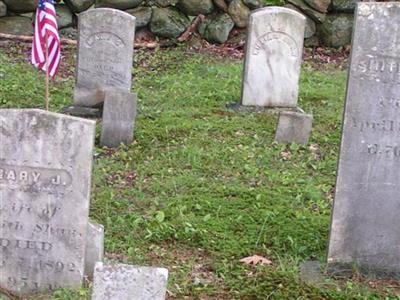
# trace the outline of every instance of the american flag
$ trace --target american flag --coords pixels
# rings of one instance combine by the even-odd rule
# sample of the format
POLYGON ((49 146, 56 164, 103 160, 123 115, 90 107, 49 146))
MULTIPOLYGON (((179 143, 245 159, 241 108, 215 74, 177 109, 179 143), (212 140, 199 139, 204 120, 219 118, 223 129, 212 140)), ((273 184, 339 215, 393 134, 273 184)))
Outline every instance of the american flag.
POLYGON ((51 77, 54 77, 57 73, 59 68, 61 56, 60 47, 60 39, 58 33, 58 27, 56 19, 56 14, 53 0, 40 0, 36 12, 36 16, 32 49, 32 64, 42 70, 46 71, 48 65, 49 70, 48 72, 51 77), (48 60, 46 63, 46 47, 47 45, 48 56, 48 60))

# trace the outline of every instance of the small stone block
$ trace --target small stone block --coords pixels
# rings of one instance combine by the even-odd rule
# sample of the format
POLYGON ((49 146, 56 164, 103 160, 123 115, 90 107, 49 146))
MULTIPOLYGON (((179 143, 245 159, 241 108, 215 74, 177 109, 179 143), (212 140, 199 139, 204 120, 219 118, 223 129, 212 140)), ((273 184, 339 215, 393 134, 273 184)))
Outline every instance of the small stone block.
POLYGON ((105 101, 103 111, 103 120, 100 144, 103 146, 112 147, 117 147, 122 143, 127 145, 133 142, 133 137, 134 124, 137 108, 137 100, 136 94, 122 91, 105 91, 105 101))
POLYGON ((104 226, 93 222, 88 222, 87 240, 85 256, 85 276, 90 279, 92 279, 96 262, 100 262, 103 261, 104 255, 104 226))
POLYGON ((316 285, 323 284, 325 279, 323 275, 323 273, 321 269, 321 263, 318 261, 306 261, 300 264, 300 277, 302 281, 308 284, 312 285, 316 285))
POLYGON ((113 265, 104 265, 100 262, 97 262, 95 268, 94 279, 92 296, 92 300, 131 300, 135 299, 146 300, 165 300, 168 276, 168 270, 164 268, 142 267, 121 264, 113 265))
POLYGON ((275 137, 275 141, 282 143, 295 143, 304 145, 307 144, 311 133, 313 119, 312 115, 302 113, 285 111, 280 113, 279 118, 278 124, 275 137))

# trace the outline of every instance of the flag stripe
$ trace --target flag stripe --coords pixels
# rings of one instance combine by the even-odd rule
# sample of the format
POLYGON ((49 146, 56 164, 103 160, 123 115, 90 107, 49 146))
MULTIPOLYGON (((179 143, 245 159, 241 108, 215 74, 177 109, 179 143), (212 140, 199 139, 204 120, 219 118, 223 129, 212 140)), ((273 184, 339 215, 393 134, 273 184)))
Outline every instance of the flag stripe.
POLYGON ((48 66, 49 74, 52 78, 57 74, 61 59, 60 39, 58 33, 58 27, 56 19, 56 12, 52 0, 40 0, 36 13, 33 44, 32 47, 31 58, 32 64, 45 72, 48 66), (47 46, 48 59, 47 63, 45 58, 46 48, 47 46))
MULTIPOLYGON (((37 66, 37 62, 45 60, 43 52, 41 47, 36 47, 37 44, 41 44, 41 35, 37 32, 39 32, 39 27, 37 26, 35 26, 34 38, 32 50, 33 55, 32 56, 32 63, 37 66)), ((37 15, 36 15, 36 22, 34 23, 39 23, 38 18, 39 20, 39 16, 37 15)))

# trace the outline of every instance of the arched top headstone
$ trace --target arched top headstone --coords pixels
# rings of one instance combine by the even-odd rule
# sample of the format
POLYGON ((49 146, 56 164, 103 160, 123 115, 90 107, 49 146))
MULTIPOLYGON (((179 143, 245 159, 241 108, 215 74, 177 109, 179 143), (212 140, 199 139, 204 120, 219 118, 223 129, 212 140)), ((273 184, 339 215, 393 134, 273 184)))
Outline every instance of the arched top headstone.
POLYGON ((259 17, 264 18, 266 13, 271 14, 288 14, 305 21, 307 19, 304 15, 297 11, 289 8, 276 6, 270 6, 272 7, 267 7, 254 10, 250 16, 250 18, 257 18, 259 17))
POLYGON ((255 10, 250 16, 249 22, 245 64, 242 95, 242 105, 293 107, 297 105, 298 91, 298 83, 302 58, 305 23, 306 18, 299 12, 287 8, 277 7, 269 7, 255 10))
POLYGON ((133 54, 135 27, 135 17, 119 10, 108 8, 99 8, 89 10, 79 14, 79 21, 78 28, 79 32, 78 47, 78 53, 76 73, 76 85, 74 99, 76 105, 91 106, 96 106, 98 99, 92 95, 98 90, 115 89, 130 91, 131 87, 131 71, 133 60, 133 54))
POLYGON ((125 20, 123 21, 129 20, 134 23, 130 24, 133 26, 136 18, 130 14, 120 10, 112 8, 96 8, 94 9, 90 9, 80 13, 79 16, 82 20, 82 18, 86 18, 91 15, 104 18, 108 16, 112 18, 113 21, 116 21, 115 17, 119 17, 119 16, 125 20))

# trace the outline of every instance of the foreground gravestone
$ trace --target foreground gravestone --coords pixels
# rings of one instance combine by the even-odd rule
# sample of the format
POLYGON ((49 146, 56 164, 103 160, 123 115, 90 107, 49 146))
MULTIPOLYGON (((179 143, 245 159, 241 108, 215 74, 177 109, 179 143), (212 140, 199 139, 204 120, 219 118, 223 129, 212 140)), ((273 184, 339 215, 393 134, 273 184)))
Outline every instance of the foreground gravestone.
POLYGON ((121 264, 115 265, 103 265, 103 263, 97 263, 95 268, 93 288, 92 300, 129 300, 133 299, 148 300, 165 300, 168 276, 168 270, 163 268, 141 267, 121 264))
POLYGON ((284 111, 279 113, 279 118, 277 128, 275 136, 275 141, 282 143, 295 143, 304 145, 308 143, 312 128, 312 123, 313 119, 312 115, 299 112, 284 111))
POLYGON ((298 99, 298 85, 302 56, 305 25, 306 18, 300 13, 290 9, 279 7, 267 7, 253 12, 250 17, 242 88, 242 105, 272 107, 296 107, 298 99))
POLYGON ((105 91, 105 99, 103 111, 102 125, 102 129, 100 143, 102 146, 113 147, 117 147, 122 143, 127 145, 133 142, 133 136, 134 124, 137 108, 137 99, 136 94, 116 90, 114 91, 105 91))
POLYGON ((400 125, 400 51, 398 45, 398 34, 400 30, 400 3, 366 3, 358 3, 354 32, 346 101, 341 147, 328 255, 328 261, 331 271, 340 273, 351 270, 355 265, 363 272, 383 277, 400 275, 400 220, 399 215, 400 199, 400 143, 399 139, 400 125), (386 30, 390 23, 391 31, 386 30))
POLYGON ((62 287, 77 287, 81 285, 84 272, 84 261, 88 220, 92 157, 95 129, 95 122, 37 110, 0 109, 0 222, 1 226, 0 237, 0 287, 4 289, 20 295, 62 287))
POLYGON ((108 8, 98 8, 89 10, 79 15, 79 26, 78 53, 76 73, 76 83, 74 95, 74 101, 76 105, 92 107, 100 104, 104 101, 102 95, 99 90, 115 89, 124 90, 129 92, 131 88, 131 71, 133 59, 134 36, 135 30, 135 17, 122 11, 108 8))

